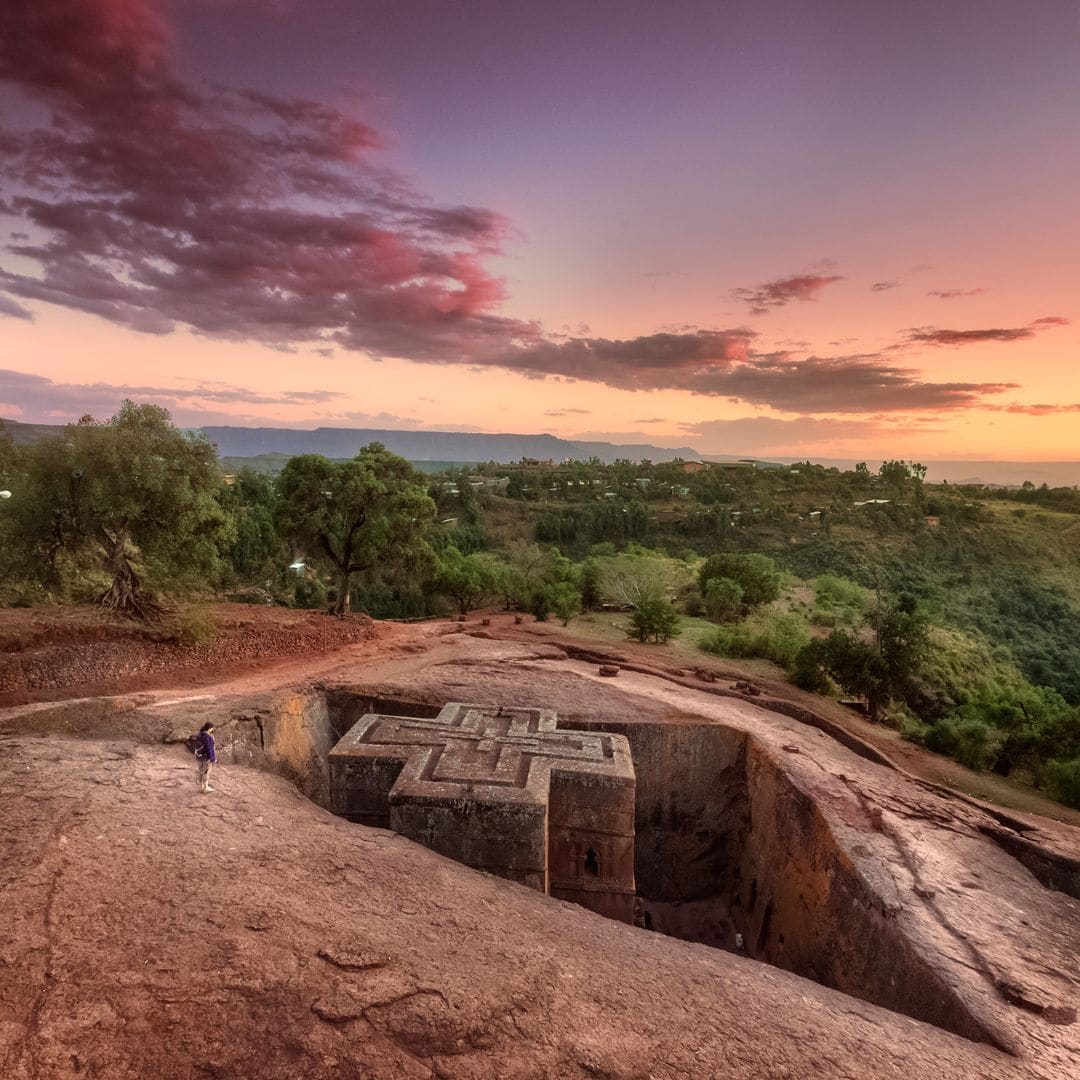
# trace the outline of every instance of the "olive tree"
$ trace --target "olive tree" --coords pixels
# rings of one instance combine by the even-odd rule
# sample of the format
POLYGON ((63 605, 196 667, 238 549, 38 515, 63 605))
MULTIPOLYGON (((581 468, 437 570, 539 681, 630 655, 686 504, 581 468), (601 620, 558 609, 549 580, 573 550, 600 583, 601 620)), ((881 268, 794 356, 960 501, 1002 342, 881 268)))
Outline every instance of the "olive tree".
POLYGON ((215 447, 202 435, 178 430, 163 407, 126 401, 110 420, 99 423, 87 415, 56 437, 47 438, 22 450, 22 476, 11 500, 13 513, 12 529, 35 576, 46 579, 55 575, 61 553, 106 570, 111 582, 98 599, 109 610, 146 620, 158 617, 161 609, 146 588, 147 580, 156 587, 205 579, 217 564, 218 544, 228 540, 232 523, 215 499, 221 480, 215 447))

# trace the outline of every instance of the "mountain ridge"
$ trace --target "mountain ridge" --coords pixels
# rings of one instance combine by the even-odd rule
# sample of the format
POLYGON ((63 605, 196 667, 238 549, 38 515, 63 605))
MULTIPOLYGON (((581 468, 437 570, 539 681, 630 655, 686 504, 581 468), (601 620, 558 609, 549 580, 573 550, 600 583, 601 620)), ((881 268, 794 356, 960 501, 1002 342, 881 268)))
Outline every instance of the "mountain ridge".
MULTIPOLYGON (((704 453, 690 446, 668 448, 647 444, 631 444, 565 439, 546 433, 528 434, 324 427, 300 429, 224 425, 189 429, 202 432, 216 444, 221 458, 252 458, 267 454, 319 453, 332 458, 350 458, 366 443, 377 440, 408 460, 467 464, 493 460, 507 463, 526 457, 559 461, 598 458, 607 465, 619 458, 665 462, 675 459, 725 461, 736 460, 791 464, 806 460, 808 456, 772 455, 767 460, 750 453, 736 454, 704 453)), ((928 482, 1018 487, 1025 481, 1053 486, 1074 486, 1080 483, 1080 461, 1021 461, 972 458, 924 460, 928 482)), ((36 424, 0 418, 0 432, 6 431, 17 445, 25 445, 61 432, 65 425, 36 424)), ((847 459, 810 456, 810 460, 823 466, 850 469, 861 459, 875 472, 882 459, 872 455, 847 459)))

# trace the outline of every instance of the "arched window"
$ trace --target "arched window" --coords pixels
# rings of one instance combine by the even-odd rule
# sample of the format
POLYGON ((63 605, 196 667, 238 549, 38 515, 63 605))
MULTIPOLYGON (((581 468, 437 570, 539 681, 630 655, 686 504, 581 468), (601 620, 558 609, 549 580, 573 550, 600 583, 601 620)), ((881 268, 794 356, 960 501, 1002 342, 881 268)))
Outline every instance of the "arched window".
POLYGON ((585 852, 584 867, 585 876, 599 877, 600 865, 599 854, 591 848, 585 852))

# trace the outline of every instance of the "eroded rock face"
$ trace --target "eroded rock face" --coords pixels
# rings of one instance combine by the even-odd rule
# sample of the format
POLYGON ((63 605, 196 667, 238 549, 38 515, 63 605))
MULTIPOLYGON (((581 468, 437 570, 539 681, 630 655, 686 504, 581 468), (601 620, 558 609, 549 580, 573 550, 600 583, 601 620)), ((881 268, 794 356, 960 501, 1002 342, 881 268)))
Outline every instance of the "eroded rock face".
POLYGON ((1080 1074, 1080 1026, 1075 1021, 1080 905, 1069 891, 1078 845, 1074 829, 979 808, 859 757, 820 731, 746 702, 716 698, 624 669, 617 682, 543 651, 456 635, 423 663, 406 656, 371 679, 260 697, 167 704, 148 698, 0 717, 0 820, 6 824, 0 894, 20 931, 0 949, 0 1076, 157 1075, 564 1077, 851 1076, 1068 1078, 1080 1074), (342 732, 350 708, 407 701, 423 716, 448 699, 506 701, 506 689, 568 719, 627 735, 637 770, 637 880, 662 929, 744 951, 778 966, 623 926, 459 866, 396 836, 337 820, 302 799, 286 781, 229 763, 243 762, 286 774, 320 797, 319 749, 342 732), (184 750, 148 744, 196 728, 207 717, 219 724, 224 761, 212 797, 198 796, 184 750), (52 728, 114 737, 85 741, 10 733, 52 728), (188 1034, 209 1001, 212 1034, 194 1047, 188 1034), (847 995, 905 1010, 922 1023, 847 995), (842 988, 844 995, 781 968, 842 988))
POLYGON ((997 1052, 738 957, 627 927, 530 890, 462 867, 392 834, 347 823, 298 798, 287 782, 249 768, 221 767, 211 796, 199 795, 185 750, 112 741, 4 737, 2 893, 9 927, 0 956, 0 1074, 12 1080, 83 1076, 187 1078, 196 1076, 335 1077, 585 1078, 821 1076, 861 1078, 907 1076, 1015 1078, 1042 1074, 997 1052))

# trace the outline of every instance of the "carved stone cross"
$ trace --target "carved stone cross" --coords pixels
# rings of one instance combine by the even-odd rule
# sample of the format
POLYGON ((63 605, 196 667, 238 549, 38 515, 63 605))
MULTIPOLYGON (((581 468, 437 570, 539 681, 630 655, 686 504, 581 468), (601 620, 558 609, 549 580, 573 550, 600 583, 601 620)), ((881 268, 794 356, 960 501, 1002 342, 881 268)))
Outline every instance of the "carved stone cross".
POLYGON ((329 758, 332 795, 336 812, 365 824, 387 827, 456 860, 630 921, 633 906, 634 768, 624 735, 559 729, 554 711, 450 703, 433 719, 368 714, 360 719, 332 750, 329 758))

